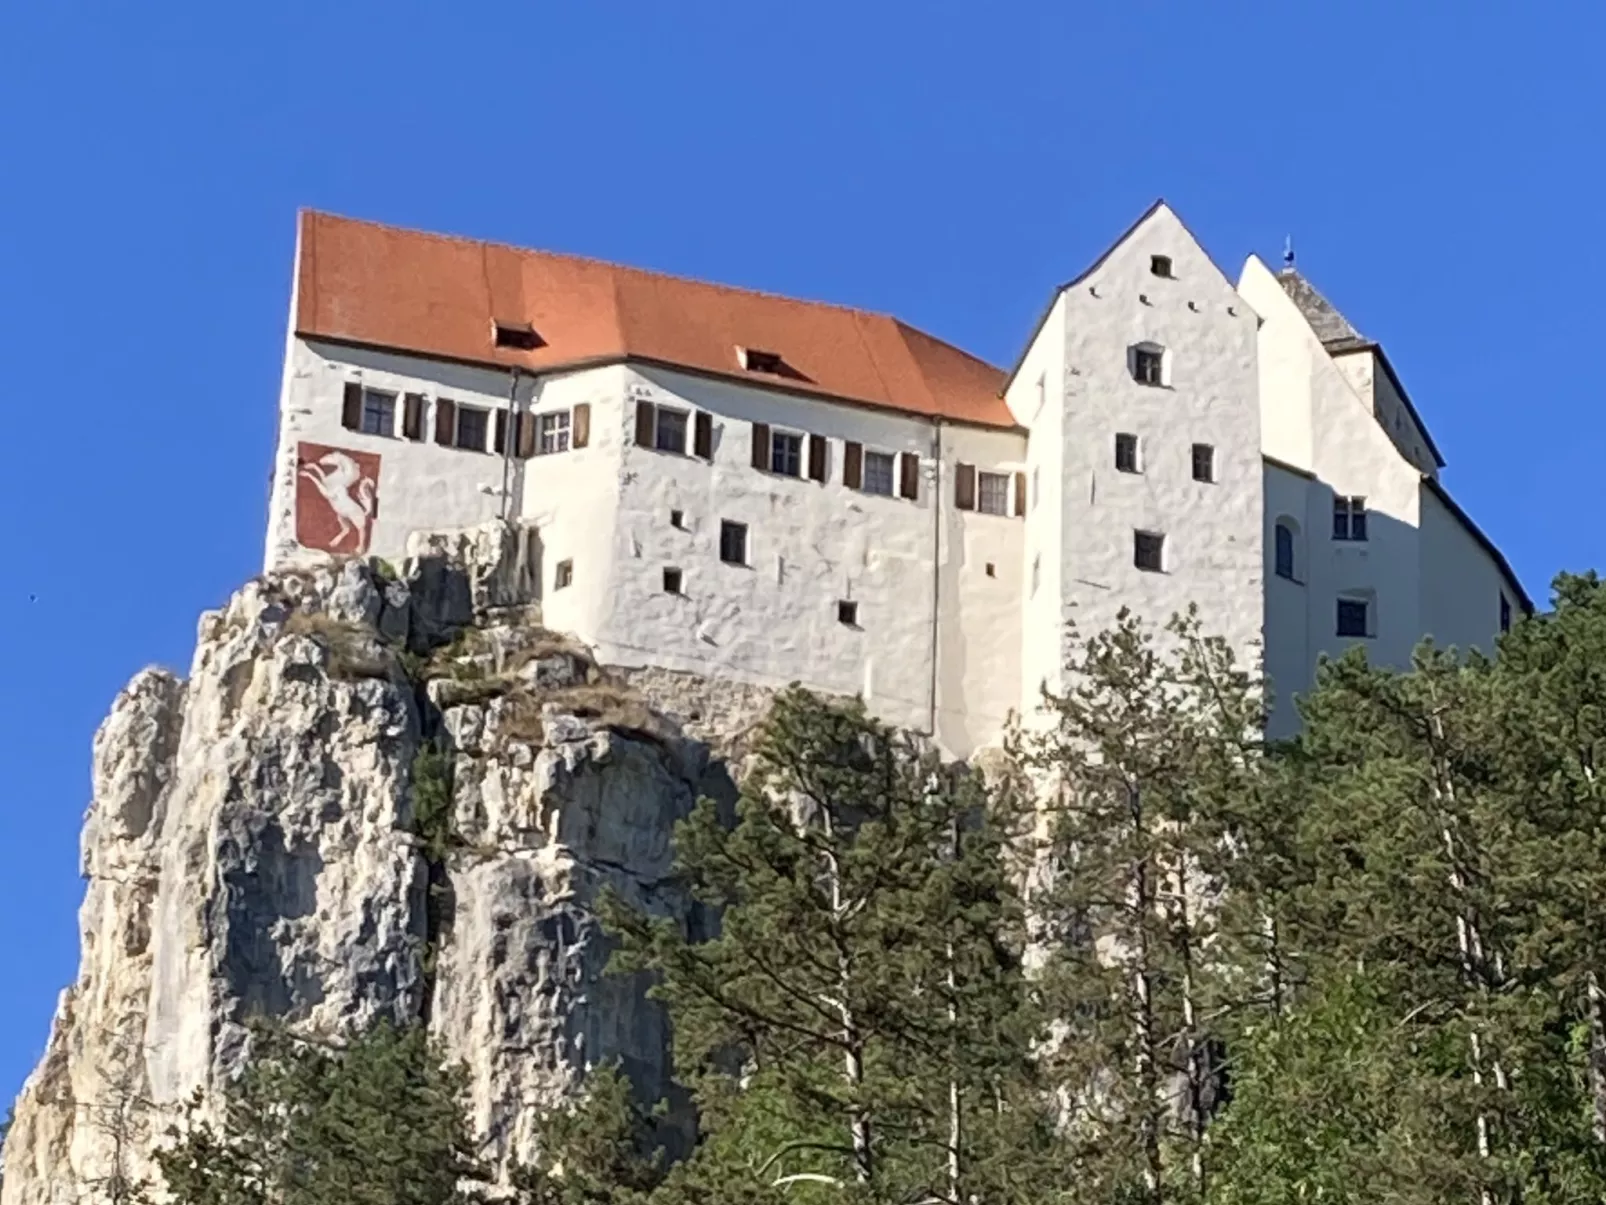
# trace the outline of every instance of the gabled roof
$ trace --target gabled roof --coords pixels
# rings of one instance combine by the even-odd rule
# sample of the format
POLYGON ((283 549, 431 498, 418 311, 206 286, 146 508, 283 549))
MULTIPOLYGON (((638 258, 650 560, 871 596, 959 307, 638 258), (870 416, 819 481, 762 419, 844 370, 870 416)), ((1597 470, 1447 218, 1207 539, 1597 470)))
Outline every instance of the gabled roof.
POLYGON ((668 276, 589 259, 408 230, 311 211, 301 212, 298 300, 294 323, 298 335, 538 373, 627 360, 664 366, 755 385, 969 424, 1013 429, 1015 422, 1001 396, 1003 373, 990 364, 886 315, 668 276), (529 350, 495 345, 494 325, 532 328, 540 344, 529 350), (781 372, 748 371, 742 348, 774 353, 781 358, 781 372))
POLYGON ((1446 463, 1420 414, 1414 405, 1380 344, 1365 337, 1304 277, 1291 266, 1276 272, 1276 278, 1330 355, 1336 356, 1356 352, 1369 352, 1373 354, 1414 422, 1437 466, 1443 469, 1446 463))

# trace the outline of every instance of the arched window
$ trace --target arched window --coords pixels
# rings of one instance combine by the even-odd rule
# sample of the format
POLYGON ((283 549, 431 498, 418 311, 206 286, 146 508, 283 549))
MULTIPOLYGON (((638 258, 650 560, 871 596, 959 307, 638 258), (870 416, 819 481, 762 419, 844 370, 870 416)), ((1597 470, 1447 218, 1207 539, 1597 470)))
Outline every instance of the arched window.
POLYGON ((1274 559, 1274 569, 1276 576, 1292 581, 1297 581, 1297 526, 1291 518, 1280 518, 1275 525, 1274 559))

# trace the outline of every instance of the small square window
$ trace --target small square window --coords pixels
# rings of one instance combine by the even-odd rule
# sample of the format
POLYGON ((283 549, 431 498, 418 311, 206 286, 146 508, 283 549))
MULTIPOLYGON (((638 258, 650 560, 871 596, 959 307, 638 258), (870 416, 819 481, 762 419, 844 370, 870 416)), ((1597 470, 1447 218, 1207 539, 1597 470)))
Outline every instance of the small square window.
POLYGON ((573 576, 572 560, 565 559, 557 563, 555 569, 553 587, 555 591, 566 588, 572 584, 573 576))
POLYGON ((1137 347, 1132 350, 1132 374, 1135 380, 1146 385, 1159 386, 1163 384, 1163 353, 1158 349, 1150 347, 1137 347))
POLYGON ((1510 631, 1512 624, 1512 610, 1510 601, 1502 592, 1499 599, 1499 626, 1502 633, 1510 631))
POLYGON ((655 449, 663 451, 684 454, 686 450, 687 424, 687 412, 660 407, 656 411, 655 449))
POLYGON ((1195 481, 1207 483, 1215 482, 1214 451, 1212 445, 1202 444, 1193 444, 1192 449, 1192 474, 1195 481))
POLYGON ((891 497, 893 493, 894 477, 894 457, 891 453, 868 452, 864 454, 862 485, 863 492, 891 497))
POLYGON ((487 445, 488 412, 484 410, 460 405, 457 409, 457 417, 455 445, 460 449, 484 451, 487 445))
POLYGON ((802 454, 802 435, 778 431, 772 433, 771 454, 771 470, 778 474, 794 477, 801 477, 802 454))
POLYGON ((665 568, 662 574, 663 592, 678 595, 682 594, 683 580, 682 570, 678 568, 665 568))
POLYGON ((395 394, 372 389, 364 389, 362 394, 361 431, 366 434, 386 436, 394 435, 395 394))
POLYGON ((1172 261, 1170 257, 1162 255, 1152 255, 1151 260, 1151 273, 1158 277, 1168 278, 1172 277, 1172 261))
POLYGON ((720 535, 720 560, 728 564, 747 565, 747 524, 726 520, 722 520, 720 535))
POLYGON ((1118 433, 1115 438, 1115 466, 1118 471, 1128 473, 1139 473, 1138 450, 1138 437, 1134 434, 1118 433))
POLYGON ((1339 637, 1364 638, 1369 635, 1369 607, 1366 600, 1342 599, 1337 600, 1336 633, 1339 637))
POLYGON ((839 623, 852 627, 858 627, 858 602, 843 600, 837 603, 837 614, 839 623))
POLYGON ((1333 513, 1333 540, 1341 540, 1363 542, 1367 540, 1367 517, 1364 497, 1335 497, 1333 513))
POLYGON ((670 510, 670 520, 671 526, 680 529, 684 529, 684 511, 677 509, 670 510))
POLYGON ((544 454, 560 453, 568 450, 570 445, 570 411, 562 411, 555 413, 543 414, 539 416, 539 453, 544 454))
POLYGON ((983 513, 998 515, 1007 515, 1010 479, 1007 474, 980 472, 978 476, 978 510, 983 513))
POLYGON ((996 565, 992 562, 987 562, 985 565, 985 574, 990 578, 996 578, 996 565))
POLYGON ((1152 572, 1164 572, 1164 535, 1157 533, 1136 531, 1134 543, 1134 565, 1141 570, 1152 572))

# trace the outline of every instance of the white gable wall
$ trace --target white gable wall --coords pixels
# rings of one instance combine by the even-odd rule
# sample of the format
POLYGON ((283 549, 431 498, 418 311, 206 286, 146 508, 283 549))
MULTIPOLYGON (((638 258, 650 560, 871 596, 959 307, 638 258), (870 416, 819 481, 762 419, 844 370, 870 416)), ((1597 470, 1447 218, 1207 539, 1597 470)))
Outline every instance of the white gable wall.
POLYGON ((1156 626, 1197 602, 1204 627, 1257 660, 1262 621, 1262 473, 1254 314, 1172 213, 1162 205, 1065 295, 1066 365, 1063 433, 1062 588, 1078 631, 1088 635, 1109 628, 1123 607, 1156 626), (1139 385, 1129 373, 1127 348, 1145 340, 1163 346, 1170 361, 1168 386, 1139 385), (1134 529, 1162 532, 1166 539, 1166 572, 1144 572, 1134 566, 1134 529), (1113 449, 1117 432, 1135 433, 1142 443, 1142 473, 1116 472, 1113 449), (1199 441, 1215 448, 1216 482, 1202 485, 1191 478, 1191 445, 1199 441), (1151 275, 1150 256, 1170 255, 1175 280, 1151 275))
POLYGON ((1508 601, 1513 621, 1521 615, 1520 595, 1495 560, 1449 507, 1425 483, 1421 490, 1421 565, 1423 634, 1440 646, 1493 653, 1499 626, 1501 597, 1508 601))

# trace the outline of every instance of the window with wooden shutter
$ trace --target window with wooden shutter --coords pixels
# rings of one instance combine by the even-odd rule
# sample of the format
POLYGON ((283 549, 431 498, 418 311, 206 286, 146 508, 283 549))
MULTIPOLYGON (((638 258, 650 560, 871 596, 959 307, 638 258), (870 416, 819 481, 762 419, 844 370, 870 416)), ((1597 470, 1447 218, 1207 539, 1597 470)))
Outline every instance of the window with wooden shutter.
POLYGON ((974 510, 976 506, 976 471, 975 466, 961 463, 956 466, 955 479, 955 505, 959 510, 974 510))
POLYGON ((406 393, 404 397, 403 430, 404 437, 413 441, 420 441, 424 438, 423 421, 425 399, 421 393, 406 393))
POLYGON ((771 461, 771 430, 768 424, 754 422, 751 427, 752 440, 751 453, 751 463, 753 468, 769 472, 771 461))
POLYGON ((517 457, 527 459, 535 454, 538 423, 537 415, 529 413, 520 413, 515 416, 515 428, 516 434, 515 447, 517 457))
POLYGON ((573 407, 572 414, 571 437, 571 446, 576 449, 586 447, 589 442, 590 414, 591 407, 589 403, 578 403, 573 407))
POLYGON ((1022 471, 1014 474, 1014 513, 1016 517, 1022 517, 1026 514, 1027 506, 1027 499, 1026 476, 1022 471))
POLYGON ((455 425, 455 403, 449 399, 441 397, 436 400, 435 415, 435 442, 439 445, 449 447, 454 445, 455 425))
POLYGON ((346 382, 344 388, 342 418, 342 426, 346 429, 355 431, 360 429, 362 420, 362 402, 363 390, 361 384, 356 382, 346 382))
POLYGON ((712 426, 711 415, 706 412, 699 411, 695 413, 694 428, 694 455, 705 460, 712 460, 712 426))
POLYGON ((635 419, 635 442, 637 446, 651 448, 654 442, 655 422, 655 409, 654 404, 639 400, 636 404, 635 419))
POLYGON ((811 434, 808 438, 808 475, 811 480, 823 483, 826 479, 827 471, 827 438, 811 434))
POLYGON ((919 456, 915 453, 905 452, 900 455, 900 496, 906 499, 918 499, 919 456))
POLYGON ((844 447, 843 484, 848 488, 857 490, 861 488, 863 460, 863 445, 856 442, 845 442, 844 447))

